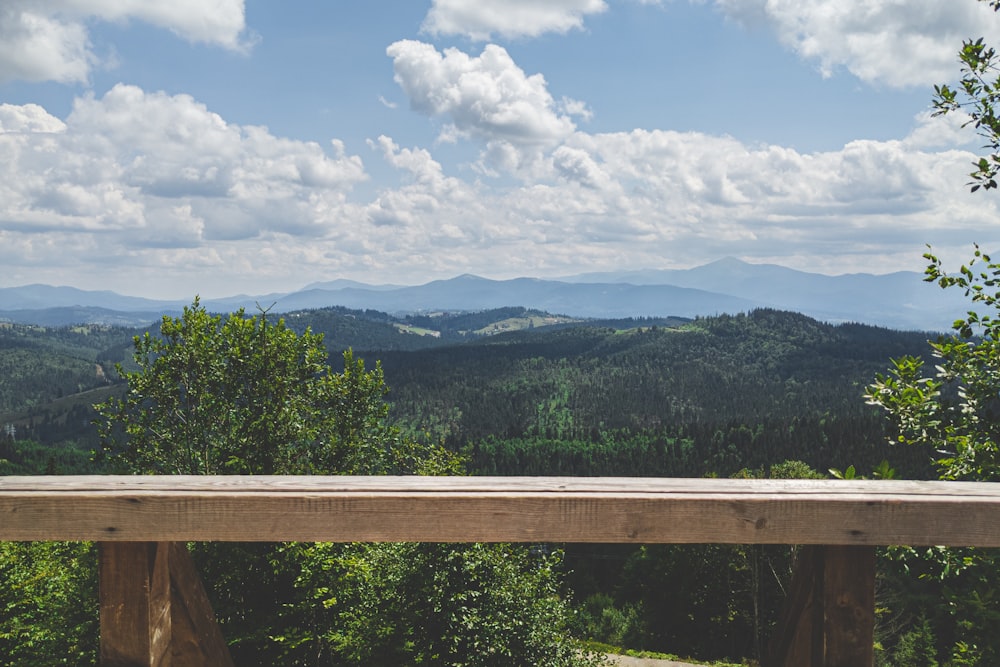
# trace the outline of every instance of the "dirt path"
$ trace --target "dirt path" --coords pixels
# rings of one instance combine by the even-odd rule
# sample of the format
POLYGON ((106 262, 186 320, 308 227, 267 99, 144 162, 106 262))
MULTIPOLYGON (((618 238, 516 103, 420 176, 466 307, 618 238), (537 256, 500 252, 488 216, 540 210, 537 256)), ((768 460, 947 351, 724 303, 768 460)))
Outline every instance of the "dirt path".
POLYGON ((670 660, 665 660, 646 658, 639 658, 627 656, 610 655, 612 663, 618 667, 703 667, 705 666, 670 660))

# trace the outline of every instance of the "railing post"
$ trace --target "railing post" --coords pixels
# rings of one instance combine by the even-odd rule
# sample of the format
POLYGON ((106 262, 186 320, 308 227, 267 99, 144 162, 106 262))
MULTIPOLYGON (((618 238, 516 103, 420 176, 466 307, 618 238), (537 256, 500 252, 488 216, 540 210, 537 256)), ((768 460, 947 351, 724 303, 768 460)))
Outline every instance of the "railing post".
POLYGON ((99 560, 100 614, 100 659, 102 667, 231 667, 233 663, 199 576, 184 543, 176 542, 102 542, 98 544, 99 560))
POLYGON ((828 546, 803 546, 800 551, 786 603, 771 641, 768 667, 870 667, 874 662, 874 618, 875 548, 870 546, 828 546))
POLYGON ((870 667, 874 663, 875 563, 875 548, 868 546, 840 546, 825 546, 824 571, 825 667, 870 667))
POLYGON ((102 667, 167 667, 171 665, 171 600, 168 564, 169 542, 105 542, 98 544, 99 559, 100 629, 101 636, 100 659, 102 667))

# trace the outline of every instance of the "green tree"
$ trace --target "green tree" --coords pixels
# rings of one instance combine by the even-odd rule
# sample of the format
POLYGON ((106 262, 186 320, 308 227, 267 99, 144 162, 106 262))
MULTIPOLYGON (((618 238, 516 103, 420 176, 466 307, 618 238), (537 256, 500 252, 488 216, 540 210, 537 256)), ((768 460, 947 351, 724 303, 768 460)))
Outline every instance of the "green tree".
MULTIPOLYGON (((865 393, 869 402, 886 409, 894 426, 893 443, 920 446, 935 460, 941 479, 1000 481, 1000 316, 1000 265, 976 247, 972 260, 953 275, 944 271, 938 258, 928 252, 926 278, 945 288, 962 290, 972 303, 965 317, 954 322, 952 333, 929 343, 934 366, 929 372, 923 358, 907 356, 892 360, 888 374, 878 374, 865 393)), ((937 618, 933 632, 946 650, 961 654, 961 664, 996 664, 1000 659, 1000 645, 991 629, 1000 623, 1000 602, 995 595, 1000 589, 1000 555, 994 550, 972 549, 902 549, 892 553, 908 579, 917 575, 922 581, 907 583, 897 578, 896 585, 911 585, 913 601, 944 600, 948 615, 937 618)), ((909 602, 902 598, 897 604, 904 609, 909 602)), ((910 609, 907 613, 916 617, 920 612, 910 609)))
MULTIPOLYGON (((935 367, 929 373, 922 358, 909 355, 892 360, 888 374, 878 374, 866 393, 868 401, 887 410, 894 425, 893 443, 921 446, 933 459, 943 480, 1000 480, 1000 317, 1000 266, 976 246, 972 259, 955 274, 946 273, 937 257, 927 252, 926 280, 945 288, 962 290, 972 303, 965 317, 955 320, 951 333, 929 344, 935 367)), ((915 615, 920 611, 905 608, 915 599, 945 599, 946 618, 923 619, 901 638, 896 653, 932 652, 927 644, 935 637, 954 665, 995 664, 1000 657, 1000 648, 991 633, 981 630, 1000 622, 1000 603, 994 598, 1000 584, 997 574, 1000 558, 995 551, 968 549, 891 549, 886 563, 904 573, 895 585, 911 587, 909 594, 899 594, 896 613, 915 615), (921 581, 912 583, 915 573, 921 581)), ((959 53, 961 79, 958 86, 936 85, 933 103, 936 115, 963 113, 969 118, 964 125, 973 127, 985 143, 987 154, 979 157, 971 174, 971 191, 996 189, 1000 163, 1000 63, 996 49, 982 38, 965 40, 959 53)), ((1000 0, 983 0, 995 11, 1000 10, 1000 0)))
MULTIPOLYGON (((238 664, 331 665, 572 665, 591 661, 573 650, 567 634, 568 604, 562 596, 553 559, 531 559, 526 550, 505 545, 442 545, 228 544, 197 545, 195 556, 213 592, 215 608, 238 664)), ((209 314, 197 301, 178 318, 164 317, 159 336, 148 334, 135 339, 135 372, 120 371, 129 386, 126 395, 99 405, 103 455, 115 470, 134 473, 189 474, 443 474, 459 472, 459 460, 442 449, 405 439, 387 420, 386 390, 380 366, 369 370, 347 350, 342 373, 328 367, 322 337, 307 330, 299 336, 281 321, 269 322, 266 311, 249 318, 242 310, 225 318, 209 314)))
POLYGON ((933 630, 927 618, 922 618, 914 629, 903 635, 900 639, 893 654, 893 667, 938 667, 933 630))
POLYGON ((16 667, 22 665, 69 666, 95 664, 97 657, 98 617, 96 551, 92 544, 68 542, 38 542, 34 543, 0 542, 0 667, 16 667))
MULTIPOLYGON (((965 126, 972 126, 985 141, 984 147, 989 150, 988 154, 980 157, 974 164, 976 169, 970 175, 973 179, 970 184, 973 192, 981 188, 988 190, 998 188, 996 179, 1000 166, 1000 118, 997 107, 1000 102, 1000 63, 995 48, 990 46, 981 38, 965 40, 959 55, 961 66, 961 79, 957 87, 942 85, 935 86, 935 93, 933 103, 935 116, 956 112, 963 112, 969 116, 965 126)), ((1000 0, 978 0, 989 5, 995 12, 1000 10, 1000 0)))
POLYGON ((924 256, 930 261, 925 278, 943 287, 963 290, 973 304, 965 318, 954 321, 952 335, 941 336, 929 345, 935 362, 933 372, 926 373, 924 359, 914 356, 905 356, 892 360, 888 374, 878 374, 866 393, 867 401, 888 410, 895 427, 894 442, 922 446, 934 454, 943 479, 994 481, 1000 480, 1000 320, 993 313, 1000 308, 1000 266, 977 247, 972 260, 953 275, 944 271, 938 258, 929 253, 924 256))
MULTIPOLYGON (((281 321, 270 323, 265 314, 249 318, 242 310, 225 318, 208 313, 197 301, 178 318, 164 317, 158 337, 148 333, 135 339, 135 371, 118 370, 128 384, 127 394, 96 406, 103 417, 98 424, 104 453, 113 469, 139 473, 180 474, 305 474, 319 472, 362 474, 392 470, 396 434, 386 423, 385 387, 380 366, 366 372, 364 362, 345 351, 343 373, 335 373, 329 368, 322 337, 307 331, 299 336, 281 321)), ((425 459, 435 453, 428 449, 425 459)))
MULTIPOLYGON (((306 593, 296 611, 309 621, 297 627, 312 627, 322 636, 317 648, 339 654, 337 664, 357 666, 382 665, 458 665, 474 667, 593 664, 598 661, 579 654, 568 640, 567 605, 556 584, 560 557, 508 545, 469 545, 458 549, 451 545, 400 543, 340 547, 328 544, 291 545, 303 551, 303 565, 295 586, 306 593)), ((302 636, 283 638, 289 646, 301 640, 302 636)))

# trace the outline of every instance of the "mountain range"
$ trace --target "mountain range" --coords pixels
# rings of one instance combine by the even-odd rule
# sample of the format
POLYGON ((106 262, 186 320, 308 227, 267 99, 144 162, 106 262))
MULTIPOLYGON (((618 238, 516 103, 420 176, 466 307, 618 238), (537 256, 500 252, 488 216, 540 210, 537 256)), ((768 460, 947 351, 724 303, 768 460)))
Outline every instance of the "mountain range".
MULTIPOLYGON (((520 278, 497 281, 469 274, 416 286, 372 285, 347 280, 313 283, 296 292, 202 300, 208 309, 225 313, 242 307, 252 312, 258 305, 277 313, 334 306, 377 310, 395 314, 441 311, 472 311, 509 306, 521 306, 574 317, 593 318, 652 317, 690 317, 742 312, 764 307, 793 311, 831 323, 856 322, 903 330, 944 331, 968 309, 962 293, 926 284, 919 273, 822 275, 769 264, 750 264, 731 257, 701 266, 682 270, 647 270, 581 274, 557 279, 520 278)), ((109 291, 87 291, 69 287, 32 285, 0 289, 0 320, 53 326, 82 323, 138 325, 154 322, 163 314, 175 314, 191 301, 168 301, 125 296, 109 291)))

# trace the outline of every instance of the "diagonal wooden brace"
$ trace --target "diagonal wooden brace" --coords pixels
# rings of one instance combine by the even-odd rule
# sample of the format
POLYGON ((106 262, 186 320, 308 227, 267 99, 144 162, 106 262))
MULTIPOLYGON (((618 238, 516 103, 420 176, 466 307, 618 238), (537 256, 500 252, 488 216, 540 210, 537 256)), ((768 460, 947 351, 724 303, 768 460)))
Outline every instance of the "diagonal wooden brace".
POLYGON ((99 542, 101 667, 196 667, 212 665, 233 666, 232 660, 217 624, 204 588, 184 543, 176 542, 99 542))

